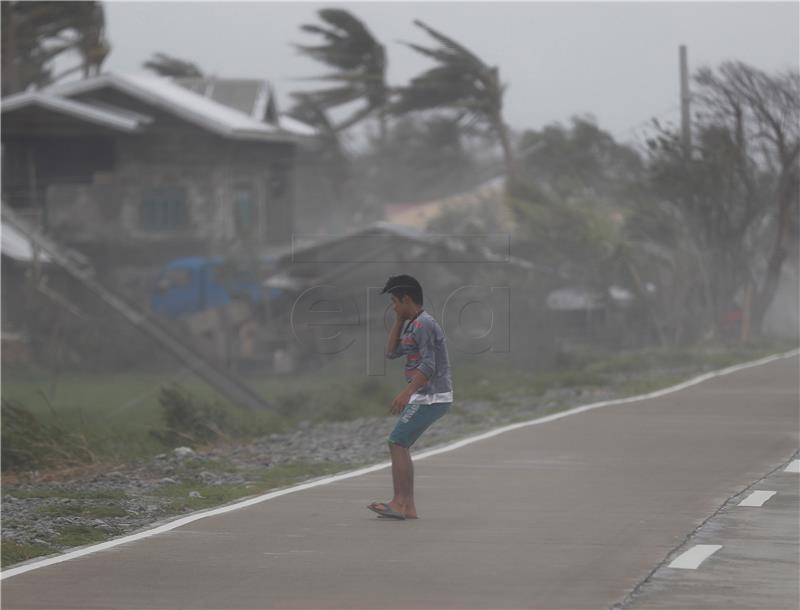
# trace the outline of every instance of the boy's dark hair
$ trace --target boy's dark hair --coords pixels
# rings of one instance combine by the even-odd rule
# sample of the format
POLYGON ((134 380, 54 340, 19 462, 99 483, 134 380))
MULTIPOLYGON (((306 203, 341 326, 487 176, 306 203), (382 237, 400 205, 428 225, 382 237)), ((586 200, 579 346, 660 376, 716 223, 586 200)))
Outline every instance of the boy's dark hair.
POLYGON ((398 299, 402 299, 403 296, 407 295, 418 305, 423 305, 423 293, 422 288, 418 281, 413 277, 409 275, 398 275, 389 277, 380 294, 389 293, 398 299))

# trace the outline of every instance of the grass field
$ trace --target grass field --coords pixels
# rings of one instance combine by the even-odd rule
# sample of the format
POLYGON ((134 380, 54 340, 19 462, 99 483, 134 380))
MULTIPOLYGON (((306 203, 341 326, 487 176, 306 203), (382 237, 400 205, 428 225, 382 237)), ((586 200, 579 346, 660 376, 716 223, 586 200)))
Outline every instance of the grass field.
MULTIPOLYGON (((168 447, 153 432, 163 434, 166 429, 165 411, 159 401, 160 388, 179 382, 198 405, 217 403, 213 410, 200 412, 216 419, 235 440, 290 430, 301 421, 346 420, 362 416, 385 415, 388 404, 401 387, 399 371, 389 370, 387 376, 371 377, 351 371, 323 370, 293 377, 251 380, 252 386, 275 405, 271 412, 253 414, 223 403, 207 385, 187 375, 145 374, 104 375, 64 374, 55 379, 45 372, 30 369, 3 372, 3 400, 29 411, 43 427, 52 426, 50 438, 60 438, 60 451, 78 440, 100 470, 113 463, 126 462, 164 452, 168 447)), ((644 393, 674 384, 703 372, 795 348, 794 344, 772 343, 734 349, 648 350, 609 355, 589 352, 572 353, 553 370, 535 373, 511 367, 489 369, 472 366, 455 366, 454 382, 459 400, 486 402, 499 412, 514 402, 505 400, 511 395, 536 397, 556 389, 608 388, 621 397, 644 393)), ((204 509, 352 467, 335 463, 293 463, 253 469, 246 484, 208 485, 184 481, 161 486, 156 493, 166 504, 164 516, 204 509)), ((23 488, 12 487, 15 498, 57 499, 59 503, 42 505, 37 514, 42 517, 75 516, 103 519, 127 517, 125 491, 77 491, 40 484, 23 488)), ((103 541, 122 533, 86 525, 61 525, 40 544, 24 544, 2 539, 0 564, 7 566, 62 549, 103 541)), ((3 421, 4 456, 7 444, 17 442, 4 416, 3 421)), ((227 468, 224 460, 201 465, 204 469, 227 468)), ((543 413, 555 412, 567 407, 559 402, 543 413)), ((13 479, 14 472, 4 472, 5 483, 13 479)))
MULTIPOLYGON (((14 404, 31 413, 41 424, 55 427, 54 437, 63 436, 80 449, 80 459, 90 462, 125 462, 163 452, 167 446, 152 433, 163 433, 166 428, 165 412, 159 402, 161 388, 178 382, 198 403, 217 403, 216 415, 224 416, 227 434, 233 437, 252 437, 291 430, 300 421, 336 421, 384 414, 393 397, 403 387, 398 367, 389 366, 385 376, 367 376, 356 371, 324 370, 287 377, 250 379, 252 386, 275 406, 271 412, 252 413, 228 405, 205 382, 185 372, 179 375, 130 373, 110 375, 62 374, 56 377, 40 369, 3 369, 2 391, 3 405, 14 404)), ((511 367, 488 369, 471 365, 454 367, 454 381, 459 399, 496 402, 501 409, 503 396, 510 393, 536 396, 555 388, 579 388, 613 386, 626 396, 673 384, 695 372, 717 368, 793 348, 792 344, 772 343, 732 349, 714 348, 683 350, 648 350, 609 355, 589 352, 571 354, 554 370, 536 373, 511 367)), ((15 442, 3 418, 3 442, 15 442)))
MULTIPOLYGON (((177 516, 185 513, 223 505, 242 498, 353 468, 352 464, 326 463, 302 463, 278 465, 252 473, 252 482, 239 485, 199 485, 195 483, 177 483, 160 487, 156 495, 169 500, 169 510, 160 517, 177 516), (189 496, 188 491, 196 491, 199 495, 189 496)), ((29 498, 68 499, 74 502, 68 505, 61 503, 44 507, 39 511, 41 515, 64 516, 88 516, 93 518, 124 517, 128 514, 124 507, 126 496, 125 492, 78 492, 55 488, 44 484, 27 491, 15 489, 13 494, 18 498, 29 498)), ((55 548, 81 546, 106 540, 120 535, 116 532, 85 525, 60 525, 53 536, 44 536, 43 544, 22 544, 4 539, 0 544, 0 566, 5 567, 30 559, 53 553, 55 548)))

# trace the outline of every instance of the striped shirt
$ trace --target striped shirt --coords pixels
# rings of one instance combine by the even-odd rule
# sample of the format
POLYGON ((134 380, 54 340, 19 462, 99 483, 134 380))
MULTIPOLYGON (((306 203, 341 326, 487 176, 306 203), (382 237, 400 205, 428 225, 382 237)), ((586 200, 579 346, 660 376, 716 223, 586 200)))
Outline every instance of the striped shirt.
POLYGON ((387 354, 387 358, 393 359, 405 355, 406 359, 404 374, 407 383, 413 379, 413 372, 417 369, 424 374, 428 381, 411 396, 409 404, 429 404, 453 401, 453 388, 445 335, 437 322, 430 314, 423 310, 412 320, 408 321, 400 335, 395 351, 387 354))

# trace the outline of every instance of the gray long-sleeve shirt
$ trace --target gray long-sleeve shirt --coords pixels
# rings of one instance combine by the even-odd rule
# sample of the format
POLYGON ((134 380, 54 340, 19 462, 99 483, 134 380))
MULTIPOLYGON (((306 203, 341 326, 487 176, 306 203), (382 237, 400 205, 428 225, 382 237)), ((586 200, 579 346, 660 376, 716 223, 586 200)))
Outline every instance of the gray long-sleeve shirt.
POLYGON ((428 404, 453 401, 453 388, 445 335, 436 320, 427 311, 422 311, 414 320, 408 321, 400 335, 398 344, 395 350, 386 356, 391 359, 406 355, 405 373, 406 383, 412 380, 414 370, 420 370, 429 381, 411 396, 410 403, 417 404, 428 404))

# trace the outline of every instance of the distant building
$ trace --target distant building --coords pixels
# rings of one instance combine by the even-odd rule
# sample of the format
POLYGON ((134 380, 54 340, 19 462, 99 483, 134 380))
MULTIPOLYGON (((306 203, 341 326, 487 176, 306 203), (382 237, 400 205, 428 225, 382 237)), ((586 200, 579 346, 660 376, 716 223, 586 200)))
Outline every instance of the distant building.
POLYGON ((505 176, 498 176, 485 181, 465 191, 437 198, 407 203, 391 203, 384 206, 385 217, 388 222, 419 229, 424 229, 433 221, 446 214, 459 214, 465 217, 476 215, 482 205, 493 217, 493 224, 511 233, 516 225, 504 199, 505 187, 505 176))
POLYGON ((244 243, 272 245, 287 244, 293 230, 293 176, 298 143, 314 134, 312 129, 294 120, 267 122, 160 77, 150 75, 108 74, 2 99, 3 203, 29 217, 34 216, 55 239, 86 252, 92 259, 121 258, 128 262, 156 263, 181 255, 223 253, 244 243))

